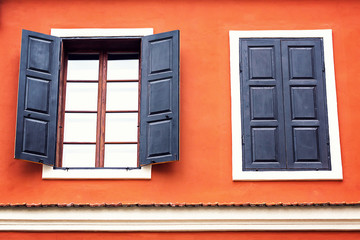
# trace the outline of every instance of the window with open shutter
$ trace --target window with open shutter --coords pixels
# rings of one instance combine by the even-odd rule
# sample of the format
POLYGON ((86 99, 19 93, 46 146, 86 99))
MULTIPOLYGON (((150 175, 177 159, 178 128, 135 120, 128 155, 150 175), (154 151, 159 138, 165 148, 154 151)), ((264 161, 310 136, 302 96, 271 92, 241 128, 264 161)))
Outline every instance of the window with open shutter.
POLYGON ((15 158, 54 165, 58 168, 122 168, 129 169, 151 164, 179 160, 179 133, 179 31, 175 31, 143 37, 80 38, 61 38, 24 30, 23 34, 20 70, 15 158), (60 65, 60 54, 62 61, 60 65))

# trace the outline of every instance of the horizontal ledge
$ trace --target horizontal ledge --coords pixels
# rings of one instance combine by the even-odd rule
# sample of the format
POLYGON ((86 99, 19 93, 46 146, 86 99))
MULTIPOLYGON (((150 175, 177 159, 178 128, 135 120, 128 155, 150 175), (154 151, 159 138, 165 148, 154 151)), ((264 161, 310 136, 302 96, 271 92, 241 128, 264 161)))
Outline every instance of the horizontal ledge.
MULTIPOLYGON (((42 178, 45 179, 105 179, 151 179, 151 166, 142 167, 139 169, 118 169, 108 168, 86 169, 74 169, 70 168, 66 169, 56 169, 50 166, 43 165, 43 171, 42 178)), ((0 213, 1 216, 1 210, 0 213)))
POLYGON ((121 29, 113 28, 75 28, 73 29, 51 29, 51 35, 61 37, 100 37, 105 36, 103 37, 116 36, 140 36, 149 35, 153 34, 153 28, 119 28, 121 29))
POLYGON ((307 231, 311 230, 324 231, 341 231, 360 230, 360 222, 343 223, 338 221, 320 222, 315 221, 306 223, 293 221, 272 221, 272 223, 264 222, 246 221, 246 223, 238 222, 225 223, 220 221, 202 222, 178 222, 171 223, 167 222, 155 221, 150 223, 138 221, 128 222, 121 222, 117 221, 109 223, 110 222, 99 222, 95 223, 90 221, 84 222, 65 221, 64 223, 44 221, 37 221, 37 224, 18 221, 8 222, 4 223, 0 221, 0 231, 147 231, 145 232, 154 231, 307 231))
POLYGON ((0 231, 305 231, 309 230, 328 231, 337 231, 360 230, 360 207, 356 206, 344 207, 295 207, 287 208, 283 207, 269 208, 254 207, 204 208, 159 208, 153 207, 141 208, 137 207, 129 208, 29 208, 12 208, 0 209, 0 231))

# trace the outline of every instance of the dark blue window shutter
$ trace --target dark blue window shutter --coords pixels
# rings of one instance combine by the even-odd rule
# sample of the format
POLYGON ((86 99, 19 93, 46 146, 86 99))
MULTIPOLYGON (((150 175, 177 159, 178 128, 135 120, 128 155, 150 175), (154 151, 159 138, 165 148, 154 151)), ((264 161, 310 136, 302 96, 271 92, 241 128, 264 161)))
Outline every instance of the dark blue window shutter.
POLYGON ((280 41, 275 39, 240 39, 241 99, 243 139, 243 169, 253 171, 253 170, 280 169, 286 168, 285 152, 284 148, 285 144, 283 110, 283 106, 281 64, 281 54, 280 41))
POLYGON ((141 70, 141 86, 140 109, 140 132, 139 161, 141 166, 152 164, 161 163, 179 160, 179 31, 168 32, 142 37, 141 70))
POLYGON ((15 158, 50 165, 54 165, 55 161, 56 143, 58 91, 59 71, 60 38, 55 37, 39 33, 23 30, 22 34, 21 53, 18 96, 17 123, 16 132, 15 158))
POLYGON ((284 94, 285 129, 286 131, 286 149, 287 153, 288 169, 307 169, 318 170, 330 169, 330 155, 328 137, 328 126, 324 67, 322 50, 323 48, 321 39, 301 39, 297 40, 281 40, 282 52, 283 82, 284 94))

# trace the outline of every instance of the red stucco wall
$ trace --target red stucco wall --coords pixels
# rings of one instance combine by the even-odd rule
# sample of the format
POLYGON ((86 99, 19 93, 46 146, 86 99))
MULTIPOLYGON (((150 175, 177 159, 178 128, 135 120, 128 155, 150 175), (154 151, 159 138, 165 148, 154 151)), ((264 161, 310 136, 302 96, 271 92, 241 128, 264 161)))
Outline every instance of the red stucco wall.
MULTIPOLYGON (((74 202, 78 203, 121 202, 125 203, 134 202, 301 202, 360 201, 360 150, 357 138, 360 134, 359 88, 360 24, 359 18, 360 8, 360 1, 310 0, 301 1, 263 0, 201 0, 197 1, 185 0, 168 1, 152 0, 132 0, 45 1, 26 0, 20 1, 0 0, 0 7, 0 158, 0 203, 53 203, 74 202), (156 33, 177 29, 181 30, 181 97, 180 162, 153 166, 152 180, 41 180, 42 166, 13 159, 14 149, 21 28, 49 34, 51 28, 141 28, 152 27, 156 33), (334 52, 344 181, 245 182, 233 182, 231 174, 231 140, 229 30, 261 30, 264 29, 333 29, 334 52)), ((336 235, 326 238, 324 233, 317 239, 345 239, 336 235)), ((249 239, 266 239, 260 234, 253 233, 249 239)), ((353 234, 338 233, 351 239, 356 239, 353 234)), ((61 240, 61 234, 53 233, 48 235, 61 240)), ((0 239, 12 239, 4 233, 0 233, 0 239)), ((28 234, 22 239, 32 239, 36 235, 28 234)), ((103 239, 112 239, 110 234, 102 234, 103 239)), ((185 233, 183 239, 193 239, 185 233)), ((230 240, 239 235, 229 235, 230 240)), ((47 238, 48 234, 42 234, 43 238, 47 238)), ((293 239, 301 239, 295 235, 293 239)), ((204 238, 210 239, 205 233, 204 238)))

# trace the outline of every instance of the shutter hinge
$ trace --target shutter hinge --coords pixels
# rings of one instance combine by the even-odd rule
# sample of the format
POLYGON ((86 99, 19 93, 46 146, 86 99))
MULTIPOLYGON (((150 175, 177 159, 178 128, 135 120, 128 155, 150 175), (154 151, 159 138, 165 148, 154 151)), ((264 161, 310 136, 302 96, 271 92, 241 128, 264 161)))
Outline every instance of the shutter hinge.
POLYGON ((325 64, 323 60, 322 63, 322 71, 325 72, 325 64))
POLYGON ((327 135, 327 145, 330 145, 330 142, 329 135, 327 135))
POLYGON ((244 136, 243 134, 241 138, 242 144, 243 146, 244 144, 244 136))
POLYGON ((242 63, 241 61, 239 66, 240 68, 240 74, 243 70, 242 67, 242 63))

